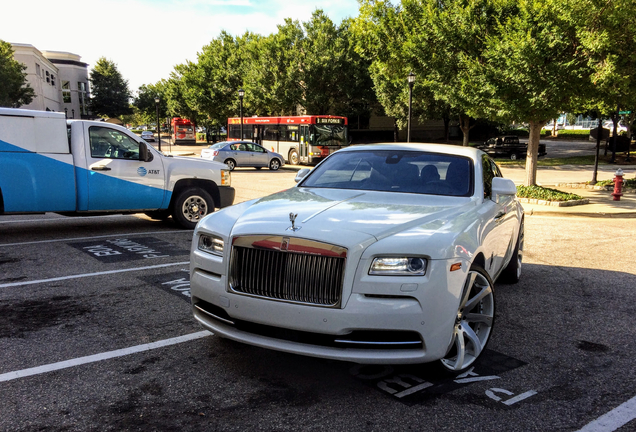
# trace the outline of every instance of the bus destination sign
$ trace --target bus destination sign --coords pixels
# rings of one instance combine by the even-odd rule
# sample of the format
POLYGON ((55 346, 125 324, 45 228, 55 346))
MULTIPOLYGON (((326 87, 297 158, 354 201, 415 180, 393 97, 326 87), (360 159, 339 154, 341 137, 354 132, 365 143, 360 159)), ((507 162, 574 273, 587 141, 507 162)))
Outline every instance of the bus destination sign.
POLYGON ((316 119, 316 124, 335 124, 340 125, 344 124, 344 119, 340 118, 323 118, 319 117, 317 118, 316 119))

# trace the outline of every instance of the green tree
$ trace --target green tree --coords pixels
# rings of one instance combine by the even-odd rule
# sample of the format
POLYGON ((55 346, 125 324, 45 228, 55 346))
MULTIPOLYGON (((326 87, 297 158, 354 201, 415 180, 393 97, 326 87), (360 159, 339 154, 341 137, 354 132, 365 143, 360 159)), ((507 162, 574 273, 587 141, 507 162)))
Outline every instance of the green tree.
POLYGON ((166 92, 167 82, 168 81, 162 80, 154 84, 145 84, 139 87, 138 91, 133 104, 138 111, 138 115, 142 119, 142 123, 156 123, 157 109, 155 99, 158 95, 160 99, 159 108, 159 115, 160 119, 165 119, 168 115, 168 104, 166 92))
POLYGON ((128 82, 122 76, 115 63, 102 57, 97 62, 90 74, 91 88, 91 95, 90 108, 93 114, 110 117, 119 117, 119 116, 132 113, 132 109, 130 106, 132 96, 128 87, 128 82))
POLYGON ((14 52, 11 44, 0 40, 0 106, 16 108, 31 103, 35 95, 34 91, 28 83, 26 77, 27 75, 25 71, 27 67, 14 59, 14 52))

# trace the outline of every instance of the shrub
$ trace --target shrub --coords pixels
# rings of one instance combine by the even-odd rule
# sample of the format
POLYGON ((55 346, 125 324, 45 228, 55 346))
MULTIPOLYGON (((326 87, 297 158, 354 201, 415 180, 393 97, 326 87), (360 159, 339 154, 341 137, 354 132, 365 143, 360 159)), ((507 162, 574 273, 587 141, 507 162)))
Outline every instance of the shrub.
POLYGON ((571 194, 556 190, 557 189, 546 188, 539 186, 525 186, 521 185, 517 187, 517 197, 543 200, 550 201, 567 201, 584 199, 580 196, 575 194, 571 194))

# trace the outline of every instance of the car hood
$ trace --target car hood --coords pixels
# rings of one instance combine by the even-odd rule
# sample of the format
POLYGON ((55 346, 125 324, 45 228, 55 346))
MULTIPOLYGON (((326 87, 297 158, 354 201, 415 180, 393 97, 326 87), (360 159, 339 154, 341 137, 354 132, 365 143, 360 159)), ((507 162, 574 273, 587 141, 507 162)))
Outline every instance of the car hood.
MULTIPOLYGON (((231 235, 266 234, 309 238, 333 244, 363 243, 363 239, 372 237, 376 240, 423 225, 429 225, 437 229, 448 221, 467 211, 469 207, 475 207, 475 202, 468 198, 385 192, 331 189, 305 188, 293 188, 248 203, 240 204, 244 209, 236 219, 231 235), (298 230, 293 232, 289 214, 297 215, 293 226, 298 230)), ((213 229, 213 219, 208 226, 213 229)))

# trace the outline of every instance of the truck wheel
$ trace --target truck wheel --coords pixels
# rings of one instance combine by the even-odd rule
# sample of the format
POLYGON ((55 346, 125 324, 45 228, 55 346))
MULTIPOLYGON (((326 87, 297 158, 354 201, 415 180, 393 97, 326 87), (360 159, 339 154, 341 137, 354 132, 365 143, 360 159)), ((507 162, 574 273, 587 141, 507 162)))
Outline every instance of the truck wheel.
POLYGON ((517 154, 516 153, 512 153, 510 156, 510 159, 513 160, 517 160, 518 158, 517 154))
POLYGON ((299 160, 298 157, 298 152, 294 149, 292 149, 289 154, 288 156, 288 160, 291 165, 297 165, 299 160))
POLYGON ((232 171, 234 170, 236 166, 236 162, 232 159, 229 159, 225 160, 225 163, 228 167, 230 171, 232 171))
POLYGON ((214 202, 211 196, 204 189, 193 187, 195 188, 189 188, 181 192, 176 199, 172 211, 173 219, 179 223, 183 227, 187 229, 194 229, 197 223, 205 216, 210 213, 214 212, 214 202))

